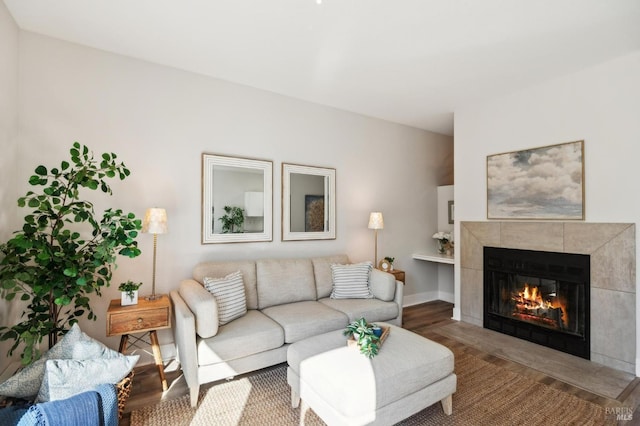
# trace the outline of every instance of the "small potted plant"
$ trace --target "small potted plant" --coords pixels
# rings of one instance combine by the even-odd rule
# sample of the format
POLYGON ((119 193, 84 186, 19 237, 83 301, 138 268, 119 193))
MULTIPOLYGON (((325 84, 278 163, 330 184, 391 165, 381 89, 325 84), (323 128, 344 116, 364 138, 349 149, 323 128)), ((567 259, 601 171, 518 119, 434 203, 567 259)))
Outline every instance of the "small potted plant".
POLYGON ((117 290, 121 291, 121 305, 124 306, 130 305, 134 305, 138 303, 138 290, 142 283, 135 283, 130 280, 120 284, 117 290))
POLYGON ((380 337, 382 333, 382 329, 374 324, 368 324, 365 318, 361 318, 351 323, 350 323, 344 331, 343 334, 349 338, 353 337, 353 340, 360 350, 360 352, 369 358, 372 358, 378 354, 380 346, 380 337))

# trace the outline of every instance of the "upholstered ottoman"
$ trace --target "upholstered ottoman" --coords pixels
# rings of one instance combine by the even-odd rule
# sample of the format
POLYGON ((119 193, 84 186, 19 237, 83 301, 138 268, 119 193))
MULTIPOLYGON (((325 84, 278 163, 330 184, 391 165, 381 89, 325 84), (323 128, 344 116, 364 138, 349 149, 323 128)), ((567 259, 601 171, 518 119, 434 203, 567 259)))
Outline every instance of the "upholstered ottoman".
POLYGON ((390 333, 375 357, 370 359, 361 354, 357 348, 347 346, 346 338, 341 331, 330 332, 296 342, 288 348, 287 358, 288 364, 287 379, 291 388, 292 406, 297 408, 302 398, 304 409, 310 408, 329 425, 392 425, 439 401, 447 415, 452 413, 452 395, 456 390, 456 376, 453 372, 454 356, 449 349, 414 333, 392 325, 384 324, 391 327, 390 333))

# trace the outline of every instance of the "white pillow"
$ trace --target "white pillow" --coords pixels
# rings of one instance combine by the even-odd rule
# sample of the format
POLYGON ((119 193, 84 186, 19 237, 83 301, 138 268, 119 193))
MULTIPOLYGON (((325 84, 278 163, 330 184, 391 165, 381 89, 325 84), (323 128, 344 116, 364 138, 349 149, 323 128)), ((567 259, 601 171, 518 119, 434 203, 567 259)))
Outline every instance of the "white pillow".
POLYGON ((216 278, 204 277, 204 286, 214 297, 218 306, 218 318, 220 326, 226 324, 246 314, 247 311, 245 289, 241 271, 236 271, 222 278, 216 278))
POLYGON ((360 263, 343 265, 341 264, 332 264, 331 266, 333 281, 333 289, 330 298, 337 299, 374 298, 369 288, 369 278, 372 268, 372 262, 369 261, 360 263))
POLYGON ((115 384, 124 378, 133 368, 139 359, 139 355, 129 356, 122 356, 114 358, 102 358, 82 360, 70 359, 51 359, 46 361, 43 382, 37 400, 38 402, 53 401, 68 398, 79 393, 90 390, 101 384, 108 383, 115 384))
POLYGON ((18 398, 31 398, 38 394, 43 379, 45 367, 45 362, 49 359, 72 358, 73 349, 82 337, 83 333, 76 322, 69 331, 63 336, 61 340, 38 359, 31 364, 25 367, 0 385, 0 395, 18 398))

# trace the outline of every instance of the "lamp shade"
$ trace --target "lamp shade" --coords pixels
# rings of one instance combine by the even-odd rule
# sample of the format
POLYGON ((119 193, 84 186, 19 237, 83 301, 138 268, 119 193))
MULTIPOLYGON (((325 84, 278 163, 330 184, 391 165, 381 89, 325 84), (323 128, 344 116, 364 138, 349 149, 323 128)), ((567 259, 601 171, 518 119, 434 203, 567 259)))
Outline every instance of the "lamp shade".
POLYGON ((383 229, 384 225, 383 216, 381 212, 371 212, 370 214, 368 226, 369 229, 383 229))
POLYGON ((150 208, 146 210, 142 226, 142 232, 145 233, 158 234, 162 234, 167 233, 167 219, 166 210, 162 208, 150 208))

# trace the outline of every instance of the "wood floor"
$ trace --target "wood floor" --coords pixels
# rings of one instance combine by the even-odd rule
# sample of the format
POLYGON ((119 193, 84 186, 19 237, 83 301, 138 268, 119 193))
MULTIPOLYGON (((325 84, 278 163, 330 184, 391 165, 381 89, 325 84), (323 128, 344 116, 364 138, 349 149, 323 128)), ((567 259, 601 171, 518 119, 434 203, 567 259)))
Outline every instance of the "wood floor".
MULTIPOLYGON (((466 352, 478 357, 486 361, 521 374, 559 390, 576 396, 612 410, 621 409, 634 411, 633 420, 620 423, 626 425, 640 425, 640 412, 637 408, 640 404, 640 379, 636 378, 615 398, 608 398, 570 384, 522 364, 504 359, 493 355, 490 350, 482 350, 438 333, 438 328, 457 322, 451 319, 453 305, 441 300, 404 308, 403 327, 448 347, 455 353, 466 352)), ((170 386, 169 390, 163 393, 155 366, 149 365, 136 368, 133 388, 120 424, 126 426, 130 425, 130 412, 143 406, 159 403, 160 401, 183 397, 189 393, 176 362, 169 362, 166 366, 165 372, 170 386)))

